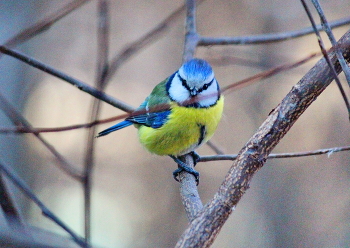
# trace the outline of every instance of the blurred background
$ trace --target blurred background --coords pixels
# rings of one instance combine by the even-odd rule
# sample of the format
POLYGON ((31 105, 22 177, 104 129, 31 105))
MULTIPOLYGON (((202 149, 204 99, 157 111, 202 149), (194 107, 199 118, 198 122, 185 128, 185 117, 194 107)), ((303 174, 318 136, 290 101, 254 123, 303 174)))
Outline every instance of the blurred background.
MULTIPOLYGON (((334 154, 299 158, 269 160, 253 179, 251 186, 221 231, 212 247, 350 247, 350 213, 348 209, 350 201, 350 166, 349 151, 334 154)), ((177 168, 171 158, 151 155, 138 143, 136 128, 130 127, 97 140, 92 193, 92 243, 100 247, 173 247, 188 224, 179 194, 179 185, 172 177, 172 171, 177 168)), ((85 123, 89 121, 93 97, 65 82, 7 56, 0 55, 0 91, 27 119, 35 127, 57 127, 85 123)), ((0 156, 33 190, 43 202, 78 234, 83 235, 83 191, 80 183, 69 177, 57 167, 57 159, 31 134, 0 134, 0 156)), ((90 1, 53 25, 50 29, 20 45, 16 49, 92 86, 95 82, 97 62, 97 1, 90 1)), ((197 30, 203 36, 241 36, 297 30, 311 25, 299 1, 270 0, 266 1, 250 0, 240 1, 206 0, 197 7, 197 30)), ((299 67, 279 74, 226 95, 224 116, 212 141, 227 154, 237 154, 272 110, 320 57, 299 67)), ((167 32, 122 64, 105 89, 106 93, 131 105, 137 107, 158 83, 178 69, 182 62, 185 11, 169 27, 167 32)), ((207 60, 212 64, 220 85, 225 86, 282 64, 293 62, 319 51, 316 36, 311 35, 283 42, 258 45, 219 46, 199 47, 195 56, 207 60)), ((294 152, 349 145, 350 137, 347 111, 336 84, 332 83, 301 117, 273 152, 294 152)), ((132 42, 148 32, 183 4, 183 1, 158 1, 110 0, 110 59, 132 42)), ((10 1, 0 0, 0 39, 2 44, 19 32, 70 2, 59 0, 16 0, 10 1)), ((42 134, 65 158, 77 167, 82 168, 86 154, 87 129, 42 134)), ((205 204, 211 198, 221 184, 232 162, 231 161, 199 163, 196 168, 201 174, 199 192, 205 204)), ((43 216, 37 206, 17 191, 16 201, 28 224, 56 233, 67 234, 43 216)), ((329 21, 349 16, 350 0, 330 0, 321 2, 329 21)), ((103 102, 100 118, 116 116, 124 112, 103 102)), ((0 110, 0 127, 14 126, 0 110)), ((349 25, 333 30, 337 40, 349 29, 349 25)), ((202 155, 215 154, 207 145, 197 151, 202 155)), ((109 123, 96 127, 99 132, 114 123, 109 123)), ((315 20, 319 20, 310 1, 315 20)), ((326 36, 322 36, 329 49, 326 36)), ((343 83, 348 94, 350 89, 343 83)), ((343 75, 339 78, 345 82, 343 75)))

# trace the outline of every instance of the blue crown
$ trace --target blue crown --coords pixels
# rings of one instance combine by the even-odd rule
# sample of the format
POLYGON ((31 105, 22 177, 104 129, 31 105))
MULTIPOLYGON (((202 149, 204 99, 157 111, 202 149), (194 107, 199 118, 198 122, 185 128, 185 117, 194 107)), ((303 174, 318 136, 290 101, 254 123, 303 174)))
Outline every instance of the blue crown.
POLYGON ((205 80, 213 74, 213 72, 212 68, 209 64, 209 63, 204 60, 200 59, 192 59, 182 65, 183 72, 186 76, 188 81, 189 80, 205 80))

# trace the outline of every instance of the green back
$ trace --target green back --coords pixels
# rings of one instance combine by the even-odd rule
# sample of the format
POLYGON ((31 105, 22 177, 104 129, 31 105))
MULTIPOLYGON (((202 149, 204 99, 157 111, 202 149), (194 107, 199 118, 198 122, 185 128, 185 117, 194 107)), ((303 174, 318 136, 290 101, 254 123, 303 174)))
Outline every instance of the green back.
POLYGON ((145 109, 148 103, 148 107, 151 108, 161 104, 166 104, 170 103, 170 99, 167 93, 166 88, 166 84, 169 79, 170 78, 167 78, 156 86, 151 93, 139 107, 137 110, 145 109))

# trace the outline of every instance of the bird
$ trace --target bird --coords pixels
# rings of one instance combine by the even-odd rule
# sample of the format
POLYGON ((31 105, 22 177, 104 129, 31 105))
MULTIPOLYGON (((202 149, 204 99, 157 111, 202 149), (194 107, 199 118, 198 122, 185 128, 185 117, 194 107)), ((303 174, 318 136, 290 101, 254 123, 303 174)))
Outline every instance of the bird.
POLYGON ((224 103, 224 98, 220 91, 219 83, 216 79, 212 68, 208 62, 202 59, 194 58, 186 62, 174 73, 156 86, 142 104, 124 120, 98 133, 97 137, 101 137, 126 127, 133 125, 138 129, 138 135, 140 143, 150 152, 161 156, 168 155, 178 164, 178 169, 173 172, 173 176, 176 181, 179 181, 178 176, 180 172, 185 171, 193 175, 198 186, 199 180, 199 173, 195 170, 191 168, 178 157, 189 154, 194 158, 194 166, 200 160, 200 156, 194 150, 207 142, 213 135, 216 130, 222 116, 224 103))

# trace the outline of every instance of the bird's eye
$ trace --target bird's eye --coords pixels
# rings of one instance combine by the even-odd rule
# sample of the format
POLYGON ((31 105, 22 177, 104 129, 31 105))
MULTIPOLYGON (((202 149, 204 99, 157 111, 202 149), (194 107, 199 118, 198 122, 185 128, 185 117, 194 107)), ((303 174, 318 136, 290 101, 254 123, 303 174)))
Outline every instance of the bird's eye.
POLYGON ((207 90, 209 86, 209 84, 204 84, 202 88, 204 89, 202 90, 207 90))
POLYGON ((177 74, 178 77, 182 84, 182 86, 186 88, 187 90, 188 88, 187 81, 185 79, 180 76, 180 74, 177 74))

